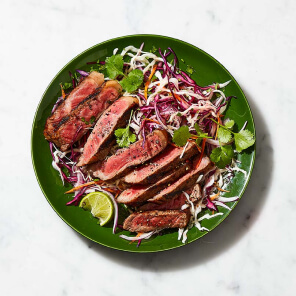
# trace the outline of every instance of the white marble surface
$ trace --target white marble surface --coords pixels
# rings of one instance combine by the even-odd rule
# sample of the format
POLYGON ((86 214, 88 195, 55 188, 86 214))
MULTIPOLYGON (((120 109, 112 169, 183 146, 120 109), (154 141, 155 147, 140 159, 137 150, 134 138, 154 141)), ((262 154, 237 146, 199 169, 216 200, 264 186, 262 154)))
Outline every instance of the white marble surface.
POLYGON ((1 98, 0 117, 1 128, 0 147, 1 168, 0 173, 1 206, 0 214, 0 294, 4 296, 17 295, 195 295, 296 295, 296 246, 295 229, 296 225, 295 166, 295 139, 296 21, 296 2, 291 0, 210 1, 170 1, 170 6, 163 1, 112 1, 2 0, 0 12, 0 79, 1 98), (30 135, 33 116, 41 95, 57 71, 73 57, 90 46, 114 37, 136 33, 155 33, 179 38, 198 46, 217 58, 235 76, 247 95, 254 114, 257 130, 257 159, 252 179, 241 202, 227 220, 219 227, 199 241, 175 250, 156 254, 132 254, 111 250, 84 239, 70 228, 57 216, 41 193, 33 172, 30 155, 30 135))

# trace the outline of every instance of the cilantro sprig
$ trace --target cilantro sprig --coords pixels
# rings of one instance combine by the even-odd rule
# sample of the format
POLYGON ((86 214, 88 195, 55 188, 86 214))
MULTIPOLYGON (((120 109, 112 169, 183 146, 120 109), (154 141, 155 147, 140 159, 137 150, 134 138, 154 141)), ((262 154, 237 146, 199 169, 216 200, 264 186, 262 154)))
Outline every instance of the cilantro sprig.
MULTIPOLYGON (((226 120, 224 125, 221 124, 212 119, 215 123, 219 125, 217 136, 220 144, 220 146, 212 150, 210 158, 219 168, 225 168, 226 165, 230 164, 234 156, 234 150, 232 146, 231 142, 234 141, 236 151, 240 153, 244 150, 250 147, 255 143, 255 139, 253 134, 248 130, 241 130, 240 132, 236 133, 232 131, 235 123, 233 120, 226 120)), ((173 141, 176 145, 181 147, 185 145, 189 139, 195 139, 198 146, 203 138, 211 138, 208 134, 202 131, 198 124, 195 124, 196 135, 189 133, 189 126, 182 126, 174 132, 173 137, 173 141)))
POLYGON ((197 135, 191 134, 189 131, 189 127, 184 125, 185 126, 182 126, 174 132, 172 140, 176 145, 181 147, 185 145, 190 138, 195 139, 198 145, 202 139, 205 138, 210 138, 207 133, 204 133, 200 128, 198 124, 195 124, 194 127, 196 131, 197 135))
POLYGON ((132 112, 130 117, 128 125, 127 124, 126 128, 120 128, 116 130, 115 131, 116 141, 119 146, 119 147, 123 148, 124 147, 128 147, 130 144, 135 142, 136 140, 136 135, 131 132, 130 127, 130 123, 132 116, 133 112, 132 112))
POLYGON ((233 139, 234 139, 235 147, 237 151, 239 153, 246 149, 250 147, 255 143, 255 139, 254 136, 251 131, 247 130, 242 130, 237 133, 236 133, 231 130, 234 125, 234 121, 232 120, 227 121, 224 126, 221 124, 217 122, 213 119, 210 119, 214 122, 219 125, 218 136, 218 140, 222 143, 228 143, 233 139))
POLYGON ((107 58, 106 60, 105 67, 109 78, 114 79, 118 77, 119 76, 124 76, 124 78, 119 82, 124 90, 131 93, 137 90, 143 82, 144 78, 143 72, 138 69, 135 69, 128 73, 128 75, 127 75, 123 72, 123 68, 124 64, 123 57, 119 54, 118 54, 107 58))
POLYGON ((223 144, 229 144, 227 145, 222 145, 212 150, 210 158, 219 168, 225 168, 226 165, 230 164, 232 159, 234 156, 234 151, 232 147, 229 143, 234 139, 235 148, 237 152, 241 152, 246 149, 250 147, 255 143, 255 139, 253 134, 248 130, 242 130, 237 133, 233 132, 232 129, 235 123, 233 120, 227 120, 224 125, 221 124, 212 119, 219 127, 217 135, 219 142, 223 144))

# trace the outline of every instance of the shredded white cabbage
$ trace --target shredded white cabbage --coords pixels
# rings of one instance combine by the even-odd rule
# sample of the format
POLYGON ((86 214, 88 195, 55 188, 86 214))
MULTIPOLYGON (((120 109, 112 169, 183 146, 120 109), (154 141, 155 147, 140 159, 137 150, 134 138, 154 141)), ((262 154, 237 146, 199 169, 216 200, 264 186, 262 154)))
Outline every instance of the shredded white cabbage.
POLYGON ((231 208, 222 202, 216 200, 212 202, 217 206, 220 206, 229 210, 231 210, 231 208))

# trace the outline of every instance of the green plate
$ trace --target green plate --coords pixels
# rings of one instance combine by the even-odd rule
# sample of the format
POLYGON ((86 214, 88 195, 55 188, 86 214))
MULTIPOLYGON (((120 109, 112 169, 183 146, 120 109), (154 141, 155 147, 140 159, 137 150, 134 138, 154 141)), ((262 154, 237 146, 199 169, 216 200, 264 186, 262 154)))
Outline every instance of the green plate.
MULTIPOLYGON (((45 196, 52 207, 67 224, 84 236, 100 244, 116 249, 133 252, 154 252, 166 250, 182 246, 181 242, 177 240, 178 231, 170 231, 161 236, 154 237, 148 241, 144 240, 138 249, 136 245, 120 238, 119 234, 131 235, 126 231, 117 230, 116 236, 112 234, 112 224, 102 228, 97 224, 97 220, 89 213, 78 207, 65 205, 73 197, 63 194, 69 186, 63 187, 59 174, 53 168, 51 164, 52 160, 48 143, 44 138, 43 133, 45 122, 50 113, 53 106, 60 94, 60 88, 59 83, 69 81, 69 70, 73 72, 77 69, 89 70, 90 66, 85 64, 90 61, 103 60, 108 56, 112 56, 114 48, 122 49, 129 45, 140 46, 143 41, 145 45, 145 50, 149 50, 154 46, 163 49, 170 47, 175 51, 180 61, 180 66, 184 71, 189 64, 196 70, 192 77, 201 85, 208 85, 214 82, 232 81, 226 88, 226 95, 234 95, 238 99, 232 99, 226 115, 235 120, 238 129, 242 127, 245 121, 249 121, 247 128, 255 134, 254 122, 248 102, 239 85, 228 71, 215 59, 200 49, 188 43, 172 38, 155 35, 131 35, 117 38, 103 42, 88 49, 80 54, 65 65, 50 83, 45 91, 37 109, 32 128, 32 160, 38 182, 45 196), (185 62, 181 62, 181 57, 185 62)), ((246 179, 241 172, 236 175, 228 187, 229 192, 224 196, 237 196, 242 197, 250 178, 254 163, 255 155, 255 145, 239 155, 240 167, 248 172, 246 179)), ((225 219, 231 211, 223 208, 218 209, 225 214, 209 220, 203 220, 202 225, 211 231, 225 219)), ((188 232, 188 243, 195 241, 207 233, 193 228, 188 232)), ((232 209, 236 207, 237 201, 227 205, 232 209)))

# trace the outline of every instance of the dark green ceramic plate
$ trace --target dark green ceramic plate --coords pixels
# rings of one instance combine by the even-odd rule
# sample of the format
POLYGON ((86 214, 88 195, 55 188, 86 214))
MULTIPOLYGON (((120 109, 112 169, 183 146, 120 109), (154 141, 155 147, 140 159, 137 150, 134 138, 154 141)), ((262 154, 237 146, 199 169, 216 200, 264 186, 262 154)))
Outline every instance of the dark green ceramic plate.
MULTIPOLYGON (((200 85, 208 85, 214 82, 232 81, 226 88, 226 95, 234 95, 238 99, 233 99, 225 115, 235 120, 239 129, 248 120, 248 129, 255 133, 254 123, 249 105, 245 96, 238 84, 228 71, 215 59, 197 47, 176 39, 157 35, 133 35, 113 39, 94 46, 80 54, 63 67, 51 82, 43 95, 36 112, 32 129, 32 160, 38 182, 45 196, 52 207, 65 222, 79 233, 96 242, 115 249, 134 252, 153 252, 167 250, 184 245, 177 238, 177 231, 170 231, 163 235, 142 242, 141 246, 137 248, 135 243, 131 244, 120 238, 118 234, 130 234, 125 231, 118 230, 116 235, 112 235, 112 224, 102 228, 97 224, 97 220, 79 207, 65 205, 72 197, 64 194, 67 188, 63 187, 58 173, 51 166, 52 160, 48 143, 44 138, 43 131, 46 119, 50 114, 52 108, 60 93, 59 83, 69 81, 68 70, 73 72, 77 69, 89 70, 88 61, 104 60, 108 56, 112 56, 114 47, 121 49, 129 45, 140 46, 143 41, 147 51, 154 46, 164 49, 170 47, 175 51, 179 59, 183 59, 185 63, 180 62, 180 66, 184 71, 189 64, 196 70, 193 77, 200 85)), ((241 163, 241 168, 247 171, 247 179, 240 173, 236 175, 229 187, 230 192, 226 196, 237 196, 241 198, 250 178, 255 158, 255 145, 239 156, 241 163)), ((211 231, 225 219, 231 211, 220 209, 225 215, 202 221, 202 226, 206 227, 211 231)), ((195 227, 188 232, 188 243, 196 240, 207 233, 198 231, 195 227)), ((230 204, 231 210, 236 206, 237 201, 230 204)))

